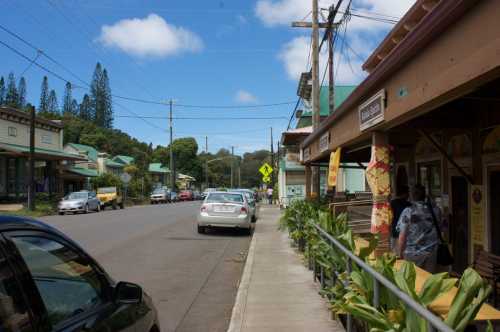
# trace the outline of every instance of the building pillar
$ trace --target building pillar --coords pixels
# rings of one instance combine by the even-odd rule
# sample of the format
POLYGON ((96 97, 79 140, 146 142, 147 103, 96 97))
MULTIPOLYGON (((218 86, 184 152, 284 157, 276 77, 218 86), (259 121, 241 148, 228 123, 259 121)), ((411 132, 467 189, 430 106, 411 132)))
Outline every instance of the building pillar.
POLYGON ((311 199, 320 201, 319 200, 320 196, 320 167, 318 166, 312 166, 311 169, 312 178, 311 180, 312 184, 311 195, 311 199))
POLYGON ((372 155, 366 171, 367 179, 373 195, 373 202, 371 222, 371 232, 375 234, 379 234, 379 242, 374 254, 378 256, 390 250, 389 235, 390 237, 390 225, 392 221, 392 214, 390 206, 391 184, 390 164, 391 150, 388 143, 388 135, 384 132, 372 132, 372 155))
POLYGON ((306 200, 311 200, 311 191, 312 173, 311 166, 309 165, 305 165, 305 196, 306 200))

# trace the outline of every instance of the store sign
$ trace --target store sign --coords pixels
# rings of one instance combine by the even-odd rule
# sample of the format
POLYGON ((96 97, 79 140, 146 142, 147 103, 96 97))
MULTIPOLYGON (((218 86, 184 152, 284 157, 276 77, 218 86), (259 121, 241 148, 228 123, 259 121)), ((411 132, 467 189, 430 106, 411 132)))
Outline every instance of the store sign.
POLYGON ((304 149, 303 150, 303 161, 306 161, 310 159, 310 149, 309 147, 304 149))
POLYGON ((319 140, 319 149, 320 153, 325 151, 328 150, 329 146, 329 132, 327 132, 321 136, 319 140))
POLYGON ((360 130, 362 131, 367 129, 383 121, 384 120, 385 102, 385 90, 383 89, 364 103, 358 108, 359 112, 359 116, 360 130))

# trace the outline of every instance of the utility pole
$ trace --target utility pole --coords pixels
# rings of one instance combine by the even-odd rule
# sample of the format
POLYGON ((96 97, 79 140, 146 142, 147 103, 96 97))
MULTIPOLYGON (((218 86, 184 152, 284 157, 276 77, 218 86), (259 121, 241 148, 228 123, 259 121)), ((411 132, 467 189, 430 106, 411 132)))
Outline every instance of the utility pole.
POLYGON ((171 98, 169 101, 170 110, 169 113, 169 119, 170 139, 170 146, 169 150, 170 160, 169 164, 170 170, 170 176, 171 190, 173 191, 175 188, 175 172, 174 168, 173 151, 173 128, 172 117, 173 101, 171 98))
POLYGON ((231 186, 229 187, 233 188, 233 176, 234 160, 234 146, 232 146, 231 149, 231 183, 230 181, 231 186))
POLYGON ((34 179, 35 161, 35 123, 36 119, 35 114, 35 108, 32 106, 30 110, 30 132, 29 137, 30 141, 29 154, 29 167, 28 190, 28 209, 34 212, 35 208, 35 183, 34 179))
POLYGON ((209 187, 208 172, 208 136, 205 136, 205 151, 206 155, 205 170, 205 189, 209 187))
POLYGON ((274 173, 275 164, 274 159, 274 153, 273 134, 273 129, 271 126, 270 130, 270 134, 271 152, 271 163, 273 170, 273 172, 271 172, 271 183, 273 189, 275 184, 274 173))

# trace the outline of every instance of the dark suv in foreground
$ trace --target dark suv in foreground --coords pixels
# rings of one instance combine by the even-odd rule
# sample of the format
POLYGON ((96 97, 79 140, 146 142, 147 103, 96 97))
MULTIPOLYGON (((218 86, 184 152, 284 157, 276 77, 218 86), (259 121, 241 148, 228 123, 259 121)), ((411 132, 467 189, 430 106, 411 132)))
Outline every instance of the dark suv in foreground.
POLYGON ((150 297, 137 285, 125 282, 115 283, 98 264, 78 245, 63 234, 50 226, 31 219, 7 216, 0 216, 0 331, 39 332, 57 331, 72 332, 95 331, 122 332, 160 332, 157 314, 150 297))

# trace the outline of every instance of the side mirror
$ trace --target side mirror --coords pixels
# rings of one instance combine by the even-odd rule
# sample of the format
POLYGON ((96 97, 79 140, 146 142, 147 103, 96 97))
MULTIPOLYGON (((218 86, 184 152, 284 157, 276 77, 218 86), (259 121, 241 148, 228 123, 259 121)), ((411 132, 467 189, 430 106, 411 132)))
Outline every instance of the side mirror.
POLYGON ((119 282, 115 288, 114 296, 115 302, 123 304, 134 304, 142 302, 143 290, 139 285, 127 282, 119 282))

